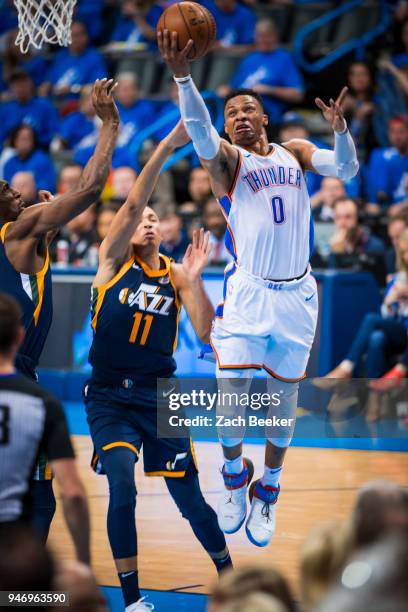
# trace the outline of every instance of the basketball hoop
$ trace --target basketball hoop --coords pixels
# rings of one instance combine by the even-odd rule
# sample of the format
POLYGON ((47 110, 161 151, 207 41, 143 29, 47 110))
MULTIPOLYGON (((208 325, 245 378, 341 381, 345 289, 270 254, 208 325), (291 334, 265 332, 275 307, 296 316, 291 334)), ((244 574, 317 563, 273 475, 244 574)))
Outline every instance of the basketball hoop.
POLYGON ((71 42, 71 26, 74 8, 77 0, 13 0, 18 12, 18 19, 19 31, 15 44, 19 46, 22 53, 26 53, 31 45, 38 49, 40 49, 44 43, 58 44, 62 46, 68 46, 71 42))

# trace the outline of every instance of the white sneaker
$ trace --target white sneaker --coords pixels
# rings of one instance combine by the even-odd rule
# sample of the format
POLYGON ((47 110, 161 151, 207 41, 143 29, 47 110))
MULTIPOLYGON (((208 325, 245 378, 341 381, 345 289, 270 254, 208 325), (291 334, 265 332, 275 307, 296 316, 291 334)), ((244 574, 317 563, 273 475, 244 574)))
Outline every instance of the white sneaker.
POLYGON ((154 609, 154 605, 151 603, 145 601, 146 597, 147 596, 140 598, 137 602, 133 603, 126 607, 125 608, 125 612, 149 612, 154 609))
POLYGON ((275 505, 279 495, 280 487, 275 488, 262 486, 258 479, 251 486, 249 492, 249 496, 251 504, 251 510, 246 525, 246 533, 249 540, 256 546, 263 547, 268 545, 276 529, 276 510, 275 505))
POLYGON ((247 510, 247 502, 246 495, 249 484, 252 479, 254 471, 253 464, 248 458, 243 458, 244 468, 240 474, 225 474, 225 466, 223 466, 222 473, 226 490, 218 505, 217 515, 220 529, 225 533, 232 534, 238 531, 245 521, 247 510))

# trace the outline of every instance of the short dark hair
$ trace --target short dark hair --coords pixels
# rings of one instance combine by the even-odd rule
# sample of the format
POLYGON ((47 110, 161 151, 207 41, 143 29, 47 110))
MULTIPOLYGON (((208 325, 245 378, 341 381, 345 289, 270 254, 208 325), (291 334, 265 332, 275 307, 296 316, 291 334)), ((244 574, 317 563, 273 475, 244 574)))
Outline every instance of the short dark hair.
POLYGON ((14 342, 15 342, 18 330, 21 325, 22 315, 22 309, 16 300, 12 297, 4 293, 0 293, 0 353, 5 353, 9 352, 14 342))
POLYGON ((354 205, 356 209, 357 213, 359 213, 361 208, 359 200, 356 199, 347 195, 345 195, 339 197, 335 199, 332 205, 333 211, 339 203, 349 202, 350 200, 354 205))
POLYGON ((239 88, 231 90, 224 100, 224 110, 229 100, 238 96, 250 96, 257 100, 263 111, 264 109, 263 102, 261 97, 258 93, 251 89, 247 88, 239 88))
POLYGON ((20 81, 24 81, 28 80, 32 81, 32 79, 30 75, 26 72, 22 70, 17 70, 11 74, 8 80, 9 84, 20 81))
POLYGON ((23 123, 18 126, 10 133, 9 140, 10 146, 14 148, 16 140, 21 130, 27 129, 31 131, 32 132, 33 140, 33 149, 36 149, 38 146, 38 136, 36 130, 29 124, 23 123))

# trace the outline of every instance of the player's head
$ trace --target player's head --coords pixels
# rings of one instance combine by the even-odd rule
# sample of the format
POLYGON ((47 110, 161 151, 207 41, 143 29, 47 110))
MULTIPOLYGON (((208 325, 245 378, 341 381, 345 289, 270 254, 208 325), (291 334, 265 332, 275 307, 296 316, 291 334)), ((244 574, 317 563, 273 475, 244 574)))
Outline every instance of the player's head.
POLYGON ((16 355, 19 347, 24 339, 24 329, 22 325, 22 309, 14 298, 4 293, 0 293, 0 359, 14 361, 16 355))
POLYGON ((158 250, 161 242, 160 224, 159 219, 155 211, 151 208, 148 205, 144 210, 140 221, 131 239, 131 243, 136 251, 142 250, 143 251, 147 250, 151 251, 158 250))
POLYGON ((15 221, 23 209, 25 204, 20 193, 11 187, 7 181, 0 179, 0 221, 4 222, 15 221))
POLYGON ((224 127, 225 131, 232 143, 243 147, 252 146, 263 137, 266 137, 266 127, 268 124, 268 118, 264 111, 261 97, 257 93, 250 89, 234 89, 226 97, 224 103, 224 127))

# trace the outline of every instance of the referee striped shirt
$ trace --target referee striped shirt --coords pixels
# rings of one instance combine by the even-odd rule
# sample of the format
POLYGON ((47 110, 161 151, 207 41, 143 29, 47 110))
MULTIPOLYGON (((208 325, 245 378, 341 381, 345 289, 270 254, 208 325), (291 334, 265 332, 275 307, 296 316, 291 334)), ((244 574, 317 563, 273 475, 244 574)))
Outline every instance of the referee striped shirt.
POLYGON ((28 497, 29 487, 40 453, 45 453, 50 462, 60 459, 73 458, 74 454, 63 409, 58 400, 35 383, 19 373, 8 375, 0 375, 0 522, 12 521, 29 516, 28 497))

